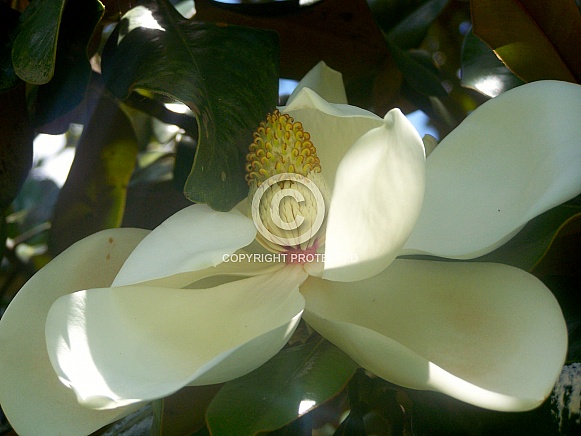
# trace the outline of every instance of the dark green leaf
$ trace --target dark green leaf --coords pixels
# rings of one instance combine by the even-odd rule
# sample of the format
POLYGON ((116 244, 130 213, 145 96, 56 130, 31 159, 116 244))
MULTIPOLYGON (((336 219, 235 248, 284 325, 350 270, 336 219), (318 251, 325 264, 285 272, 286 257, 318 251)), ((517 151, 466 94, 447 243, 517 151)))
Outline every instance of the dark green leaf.
POLYGON ((440 97, 446 97, 447 93, 441 82, 439 71, 427 53, 415 50, 421 43, 429 27, 446 5, 449 0, 431 0, 421 6, 395 26, 385 35, 389 48, 398 67, 403 74, 405 79, 410 86, 421 95, 440 97))
POLYGON ((221 385, 208 385, 206 386, 190 386, 183 388, 177 392, 161 400, 154 402, 154 419, 155 432, 152 431, 152 436, 155 434, 164 435, 192 435, 201 429, 205 427, 205 412, 209 404, 221 387, 221 385))
POLYGON ((417 48, 424 38, 427 31, 430 26, 447 4, 449 0, 430 0, 414 11, 390 30, 388 34, 389 39, 399 47, 405 49, 417 48))
POLYGON ((252 435, 262 431, 271 431, 284 426, 312 408, 339 393, 356 371, 356 364, 335 346, 323 340, 319 340, 284 350, 264 365, 248 375, 225 384, 211 403, 207 411, 207 423, 212 435, 217 436, 235 434, 239 436, 252 435))
POLYGON ((120 226, 124 213, 128 183, 135 166, 138 147, 136 138, 131 123, 128 118, 111 97, 105 94, 99 102, 89 124, 85 128, 77 146, 75 158, 66 182, 61 191, 55 207, 51 230, 51 248, 54 253, 59 253, 75 242, 97 231, 120 226))
POLYGON ((190 137, 184 136, 176 143, 175 163, 173 170, 173 180, 176 186, 184 186, 186 182, 194 161, 196 150, 196 144, 190 137))
POLYGON ((581 58, 578 53, 581 42, 581 15, 574 0, 539 1, 535 0, 471 0, 471 9, 474 34, 487 43, 510 69, 523 80, 527 82, 538 80, 549 79, 577 82, 581 81, 581 58))
POLYGON ((563 204, 544 213, 530 221, 517 235, 505 244, 496 250, 484 256, 477 259, 477 261, 485 261, 505 263, 529 271, 533 269, 542 259, 545 255, 561 229, 570 221, 581 215, 581 206, 576 204, 563 204))
POLYGON ((198 122, 198 146, 194 163, 184 189, 187 197, 192 201, 206 203, 217 210, 229 210, 247 195, 248 188, 244 179, 244 159, 254 131, 265 116, 276 105, 278 96, 278 44, 276 34, 268 31, 185 20, 167 1, 147 0, 127 13, 108 41, 103 57, 103 76, 108 87, 118 98, 125 99, 137 88, 174 98, 188 105, 194 113, 198 122))
POLYGON ((437 69, 429 57, 422 56, 418 50, 412 51, 405 51, 392 42, 388 39, 388 44, 391 52, 398 67, 402 72, 406 81, 416 91, 422 95, 441 97, 445 97, 448 95, 441 83, 442 80, 437 69))
POLYGON ((18 23, 19 13, 3 3, 0 3, 0 93, 7 91, 17 85, 20 81, 14 70, 12 62, 12 45, 15 31, 18 23))
POLYGON ((473 34, 472 29, 466 34, 462 49, 462 57, 461 82, 463 86, 472 88, 490 97, 494 97, 506 91, 524 83, 507 68, 487 45, 473 34))
POLYGON ((66 0, 44 0, 31 2, 21 15, 18 30, 18 34, 14 42, 12 53, 12 58, 16 74, 24 81, 34 84, 42 84, 47 83, 52 79, 54 72, 58 36, 62 12, 66 0))
POLYGON ((150 431, 150 436, 154 436, 162 434, 161 426, 163 410, 163 399, 153 401, 151 404, 153 418, 152 425, 150 431))
POLYGON ((87 48, 96 27, 103 15, 104 9, 99 0, 67 1, 60 25, 54 75, 50 82, 38 88, 38 92, 36 100, 34 121, 35 125, 44 125, 67 113, 82 101, 91 75, 91 68, 88 57, 87 48))
POLYGON ((542 280, 555 296, 562 310, 567 325, 568 335, 568 346, 566 363, 570 363, 581 362, 581 307, 579 304, 579 292, 581 288, 581 277, 575 277, 560 275, 549 274, 543 275, 542 280))

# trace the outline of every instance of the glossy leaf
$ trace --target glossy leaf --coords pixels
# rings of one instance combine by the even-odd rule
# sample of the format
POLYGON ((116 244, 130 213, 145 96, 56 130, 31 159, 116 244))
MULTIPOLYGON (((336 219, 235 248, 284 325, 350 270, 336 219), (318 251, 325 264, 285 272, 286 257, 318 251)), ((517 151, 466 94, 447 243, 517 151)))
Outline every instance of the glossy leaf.
POLYGON ((507 90, 523 84, 522 80, 515 76, 497 57, 491 49, 470 30, 466 35, 462 48, 462 57, 461 80, 462 85, 468 87, 472 88, 490 97, 494 97, 507 90))
POLYGON ((32 164, 32 143, 34 133, 28 121, 28 115, 25 98, 25 90, 23 85, 15 87, 11 90, 0 95, 0 211, 9 206, 16 196, 24 181, 32 164))
POLYGON ((581 217, 581 206, 573 204, 566 203, 548 211, 530 221, 515 237, 496 250, 475 260, 479 262, 495 262, 508 264, 528 271, 532 270, 543 258, 562 229, 570 222, 581 217))
POLYGON ((0 3, 0 93, 4 92, 17 85, 20 81, 14 70, 11 54, 12 50, 12 41, 18 22, 19 14, 4 3, 0 3))
POLYGON ((96 108, 90 123, 86 126, 80 139, 74 161, 66 182, 61 191, 55 207, 51 231, 51 243, 53 252, 58 253, 82 238, 103 229, 119 227, 122 221, 125 205, 127 185, 135 166, 137 153, 137 141, 130 122, 114 100, 104 95, 96 108))
POLYGON ((433 63, 429 64, 432 58, 428 57, 422 56, 419 51, 406 51, 400 48, 388 39, 388 44, 397 65, 402 72, 406 81, 416 91, 423 95, 439 97, 446 97, 447 93, 441 82, 442 80, 439 75, 439 71, 433 63))
POLYGON ((198 147, 194 164, 185 186, 185 194, 191 201, 205 203, 219 210, 229 210, 247 195, 248 188, 244 178, 244 161, 248 146, 252 141, 252 134, 266 114, 276 106, 278 96, 277 39, 275 34, 263 30, 212 24, 186 20, 165 0, 147 0, 127 13, 109 39, 103 57, 102 67, 104 80, 111 91, 119 98, 126 99, 137 88, 172 97, 188 105, 194 113, 198 122, 198 147))
POLYGON ((259 432, 278 429, 340 392, 355 372, 356 364, 336 347, 323 340, 285 349, 268 362, 250 374, 228 383, 219 391, 207 410, 207 423, 212 435, 217 436, 236 434, 240 436, 253 435, 259 432))
POLYGON ((60 23, 54 75, 50 82, 38 88, 34 118, 34 125, 43 125, 69 112, 83 100, 91 74, 91 69, 87 49, 95 28, 102 18, 104 9, 99 0, 67 1, 60 23))
POLYGON ((581 81, 581 58, 578 53, 581 42, 581 15, 574 0, 557 0, 548 2, 535 0, 471 0, 471 9, 474 34, 487 43, 510 69, 525 82, 546 79, 551 79, 574 82, 581 81))
POLYGON ((58 35, 62 13, 65 5, 65 0, 32 1, 21 15, 18 31, 12 50, 12 58, 16 74, 23 80, 32 84, 43 84, 49 82, 52 78, 54 73, 58 35))
POLYGON ((406 80, 413 89, 423 95, 439 97, 446 97, 447 93, 441 83, 439 71, 427 53, 423 54, 417 50, 412 50, 419 46, 429 27, 446 5, 449 0, 431 0, 421 6, 395 26, 387 33, 386 38, 391 52, 398 67, 402 72, 406 80))
POLYGON ((432 23, 448 3, 448 0, 430 0, 425 3, 391 29, 388 34, 390 40, 402 49, 408 49, 418 47, 424 38, 427 31, 432 23))
MULTIPOLYGON (((581 260, 579 247, 581 243, 581 211, 565 221, 560 227, 547 250, 544 254, 540 261, 536 263, 532 272, 539 277, 544 279, 548 276, 560 276, 566 279, 573 279, 573 284, 571 287, 571 292, 574 296, 578 295, 578 289, 581 289, 581 283, 579 279, 581 276, 581 260)), ((579 317, 581 320, 581 312, 579 312, 579 317)), ((578 202, 576 206, 581 206, 578 202)), ((551 290, 555 289, 551 286, 551 290)))

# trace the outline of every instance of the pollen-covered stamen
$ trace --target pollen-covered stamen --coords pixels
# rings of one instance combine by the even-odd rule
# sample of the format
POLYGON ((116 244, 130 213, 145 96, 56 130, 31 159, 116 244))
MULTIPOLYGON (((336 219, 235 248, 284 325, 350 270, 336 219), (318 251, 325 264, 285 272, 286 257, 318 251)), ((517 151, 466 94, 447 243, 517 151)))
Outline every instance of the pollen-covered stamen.
POLYGON ((257 241, 270 251, 280 253, 289 250, 307 251, 324 240, 324 223, 328 191, 321 173, 321 165, 309 133, 304 131, 302 124, 286 114, 282 114, 277 110, 267 116, 266 121, 261 123, 254 135, 254 142, 250 145, 246 160, 246 179, 249 185, 249 199, 252 217, 258 230, 257 241))
POLYGON ((319 173, 321 169, 320 162, 313 144, 310 140, 310 134, 304 131, 302 124, 286 114, 282 114, 276 109, 272 114, 268 115, 266 121, 261 123, 254 135, 254 141, 249 148, 249 152, 246 157, 246 180, 250 186, 254 181, 258 186, 272 175, 283 173, 294 173, 306 176, 310 173, 319 173))

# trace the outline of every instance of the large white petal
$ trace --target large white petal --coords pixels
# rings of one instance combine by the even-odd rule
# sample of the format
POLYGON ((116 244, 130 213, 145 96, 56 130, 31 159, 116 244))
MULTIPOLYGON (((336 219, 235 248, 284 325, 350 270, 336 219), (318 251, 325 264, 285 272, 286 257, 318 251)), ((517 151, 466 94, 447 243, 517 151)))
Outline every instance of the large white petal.
POLYGON ((47 345, 52 363, 63 382, 74 390, 80 403, 90 408, 107 409, 166 396, 189 384, 203 384, 223 382, 246 374, 268 360, 284 346, 297 325, 304 306, 304 301, 297 288, 307 276, 300 266, 287 266, 274 273, 223 284, 214 288, 196 289, 180 289, 131 286, 83 291, 65 296, 55 302, 48 315, 46 331, 47 345))
POLYGON ((310 88, 329 103, 346 104, 348 103, 341 73, 328 67, 322 60, 317 64, 304 76, 288 99, 289 104, 296 97, 303 88, 310 88))
POLYGON ((21 435, 60 435, 87 434, 132 412, 132 407, 108 411, 96 411, 80 406, 76 400, 74 393, 61 384, 50 363, 45 340, 45 322, 50 307, 56 299, 68 293, 90 286, 108 286, 129 254, 149 231, 130 229, 112 229, 103 231, 79 241, 62 253, 30 279, 14 298, 0 322, 0 403, 14 429, 21 435))
POLYGON ((421 210, 425 181, 425 158, 422 140, 413 126, 399 110, 395 109, 386 114, 384 125, 367 133, 358 140, 343 158, 337 172, 328 215, 325 242, 325 263, 322 277, 329 280, 350 281, 360 280, 376 274, 386 268, 398 254, 413 228, 421 210))
POLYGON ((490 409, 511 411, 526 410, 536 407, 549 395, 563 364, 567 348, 566 326, 559 306, 552 294, 539 280, 524 271, 500 264, 435 262, 406 260, 396 260, 386 271, 365 281, 353 283, 330 282, 310 277, 301 289, 306 301, 304 319, 323 335, 345 351, 363 367, 385 379, 410 388, 436 390, 470 403, 490 409))
POLYGON ((572 198, 581 193, 581 124, 578 117, 581 112, 581 86, 557 81, 540 81, 517 87, 483 104, 441 142, 427 160, 426 196, 420 219, 406 246, 406 253, 424 253, 456 258, 469 258, 486 254, 504 243, 532 218, 572 198))
POLYGON ((288 113, 296 121, 301 122, 304 128, 311 136, 311 140, 317 151, 317 155, 320 159, 322 169, 321 173, 330 190, 334 184, 334 176, 340 161, 349 148, 364 134, 373 128, 380 127, 383 123, 382 119, 369 111, 345 104, 332 104, 327 102, 311 89, 303 88, 287 107, 281 108, 281 112, 288 113))
POLYGON ((126 261, 113 283, 114 287, 134 284, 190 271, 195 271, 214 266, 222 262, 223 256, 231 253, 249 244, 255 238, 256 228, 252 221, 236 210, 229 212, 216 212, 206 205, 198 204, 187 207, 174 214, 151 232, 136 248, 126 261))

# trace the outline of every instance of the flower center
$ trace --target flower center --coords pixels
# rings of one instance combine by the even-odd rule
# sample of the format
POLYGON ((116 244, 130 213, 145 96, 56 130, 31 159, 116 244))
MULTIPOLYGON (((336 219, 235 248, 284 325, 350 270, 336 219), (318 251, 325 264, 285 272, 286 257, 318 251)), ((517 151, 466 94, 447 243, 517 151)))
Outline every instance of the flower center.
POLYGON ((294 173, 306 176, 312 172, 320 173, 321 169, 320 162, 313 144, 310 140, 310 134, 304 131, 302 124, 286 114, 282 114, 276 109, 272 114, 268 114, 266 122, 261 122, 260 126, 254 134, 254 141, 249 148, 249 152, 246 157, 246 179, 249 185, 254 181, 259 185, 274 174, 289 173, 294 173))
POLYGON ((255 133, 253 142, 246 157, 246 179, 250 187, 249 196, 253 219, 258 230, 257 240, 270 251, 281 253, 292 251, 294 253, 303 250, 310 252, 317 249, 322 243, 323 227, 327 189, 321 174, 321 165, 309 133, 304 130, 301 122, 295 122, 293 118, 276 110, 263 121, 255 133))

